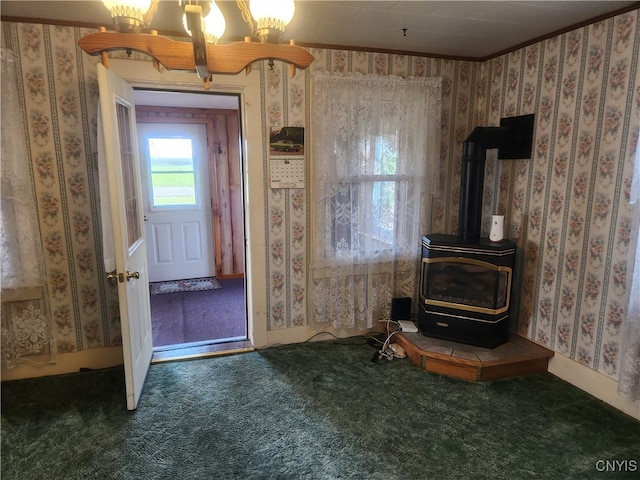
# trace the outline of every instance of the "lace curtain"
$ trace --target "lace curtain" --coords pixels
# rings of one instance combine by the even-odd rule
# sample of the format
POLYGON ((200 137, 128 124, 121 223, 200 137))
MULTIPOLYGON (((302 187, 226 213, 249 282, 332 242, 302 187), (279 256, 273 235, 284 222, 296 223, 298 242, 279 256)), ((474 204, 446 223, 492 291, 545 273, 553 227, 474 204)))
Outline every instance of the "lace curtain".
POLYGON ((46 283, 40 234, 26 146, 22 110, 19 103, 16 54, 7 49, 1 49, 1 102, 2 106, 1 137, 1 156, 2 160, 1 185, 0 279, 2 290, 2 357, 7 367, 13 367, 19 361, 28 357, 40 363, 50 361, 54 352, 52 330, 47 309, 45 287, 46 283))
POLYGON ((640 144, 636 149, 635 162, 630 201, 634 208, 629 249, 629 261, 627 271, 627 275, 630 285, 628 312, 623 331, 622 341, 620 371, 618 383, 618 392, 634 401, 640 400, 640 243, 638 239, 640 232, 640 144))
POLYGON ((372 328, 380 319, 389 318, 392 297, 414 297, 417 290, 421 240, 429 225, 432 194, 437 193, 439 180, 441 81, 435 78, 409 78, 356 74, 343 75, 318 72, 312 77, 311 138, 313 172, 312 201, 312 254, 309 287, 310 325, 318 329, 326 326, 372 328))

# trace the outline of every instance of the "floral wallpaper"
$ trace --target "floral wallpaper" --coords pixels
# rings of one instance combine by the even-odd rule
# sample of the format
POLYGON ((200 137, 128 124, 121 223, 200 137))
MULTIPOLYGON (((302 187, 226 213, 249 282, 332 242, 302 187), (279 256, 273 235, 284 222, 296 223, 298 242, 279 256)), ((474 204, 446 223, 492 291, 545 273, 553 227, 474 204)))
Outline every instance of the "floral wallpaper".
POLYGON ((550 39, 489 61, 482 65, 483 81, 477 92, 478 112, 489 125, 498 125, 501 117, 535 113, 534 151, 530 160, 491 162, 486 169, 490 173, 485 190, 485 211, 505 214, 510 224, 510 233, 523 251, 522 280, 518 332, 600 372, 616 378, 621 339, 621 328, 627 305, 626 274, 631 218, 629 199, 634 155, 640 126, 640 73, 638 61, 640 49, 639 11, 635 10, 550 39))
MULTIPOLYGON (((497 126, 501 117, 535 113, 534 150, 531 160, 498 161, 492 151, 487 158, 483 211, 484 236, 488 235, 490 214, 504 213, 508 235, 519 243, 519 311, 513 327, 523 334, 587 366, 616 378, 621 326, 626 306, 626 262, 630 212, 628 206, 632 159, 640 126, 639 10, 635 10, 538 43, 482 63, 358 51, 310 49, 316 59, 310 68, 289 79, 288 66, 260 64, 264 144, 270 127, 303 126, 309 136, 310 75, 316 70, 442 77, 443 97, 440 194, 432 209, 432 232, 457 233, 461 144, 476 125, 497 126)), ((49 283, 49 292, 58 352, 71 352, 120 344, 116 294, 104 279, 101 253, 96 161, 96 113, 98 94, 94 58, 77 49, 76 41, 90 30, 79 28, 2 22, 2 43, 20 55, 22 90, 49 283)), ((265 284, 269 330, 306 325, 306 265, 310 249, 308 189, 270 189, 267 168, 263 179, 266 264, 265 284)))
MULTIPOLYGON (((267 169, 262 183, 265 194, 265 230, 267 234, 267 255, 266 272, 268 325, 268 329, 278 329, 306 325, 305 279, 306 275, 306 256, 308 249, 306 197, 308 193, 303 189, 270 189, 267 169)), ((308 122, 308 76, 300 70, 293 78, 289 78, 289 66, 278 61, 271 69, 264 63, 261 72, 261 86, 264 101, 263 122, 265 129, 263 133, 265 146, 269 144, 268 136, 271 127, 304 127, 308 122)), ((263 160, 267 162, 267 151, 263 160)), ((305 145, 310 143, 305 138, 305 145)))
POLYGON ((19 75, 22 79, 20 95, 26 122, 28 153, 31 157, 48 285, 49 302, 58 353, 66 353, 121 344, 116 290, 106 282, 101 254, 96 158, 96 113, 98 94, 95 70, 96 59, 78 52, 76 42, 87 30, 68 27, 15 23, 2 23, 2 45, 19 55, 19 75))

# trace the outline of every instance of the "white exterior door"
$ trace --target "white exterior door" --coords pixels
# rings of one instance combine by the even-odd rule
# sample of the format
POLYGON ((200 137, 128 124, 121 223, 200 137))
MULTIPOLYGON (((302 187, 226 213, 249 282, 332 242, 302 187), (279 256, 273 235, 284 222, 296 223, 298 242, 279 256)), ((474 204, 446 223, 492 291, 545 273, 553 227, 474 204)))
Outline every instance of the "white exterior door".
POLYGON ((112 71, 98 63, 98 75, 104 144, 108 176, 114 246, 114 253, 117 279, 125 374, 127 410, 136 410, 153 353, 146 247, 143 220, 143 207, 141 195, 141 181, 138 154, 133 89, 112 71))
POLYGON ((192 124, 138 123, 138 133, 144 195, 145 230, 149 240, 148 248, 149 281, 155 282, 215 276, 214 247, 213 242, 207 135, 206 124, 192 124))

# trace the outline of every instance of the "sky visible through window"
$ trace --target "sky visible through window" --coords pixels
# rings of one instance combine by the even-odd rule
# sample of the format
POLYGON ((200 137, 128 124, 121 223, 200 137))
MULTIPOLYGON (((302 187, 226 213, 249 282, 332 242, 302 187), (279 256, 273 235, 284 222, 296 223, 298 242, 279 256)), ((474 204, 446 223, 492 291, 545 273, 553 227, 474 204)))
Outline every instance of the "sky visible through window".
POLYGON ((193 151, 193 144, 191 138, 148 138, 152 191, 152 203, 154 207, 171 206, 196 206, 195 162, 193 151))

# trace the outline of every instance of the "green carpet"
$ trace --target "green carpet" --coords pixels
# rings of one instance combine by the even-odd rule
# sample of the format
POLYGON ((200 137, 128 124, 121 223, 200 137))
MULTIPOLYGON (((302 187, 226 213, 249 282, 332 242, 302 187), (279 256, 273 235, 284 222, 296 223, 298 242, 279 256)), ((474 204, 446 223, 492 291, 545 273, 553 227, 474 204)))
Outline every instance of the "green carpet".
POLYGON ((465 382, 425 373, 405 360, 370 362, 374 350, 361 339, 292 345, 232 356, 152 365, 137 412, 126 412, 121 368, 2 383, 1 479, 367 479, 577 479, 636 478, 640 469, 640 423, 549 374, 480 384, 465 382), (626 460, 627 471, 636 464, 636 472, 601 472, 603 461, 626 460))

